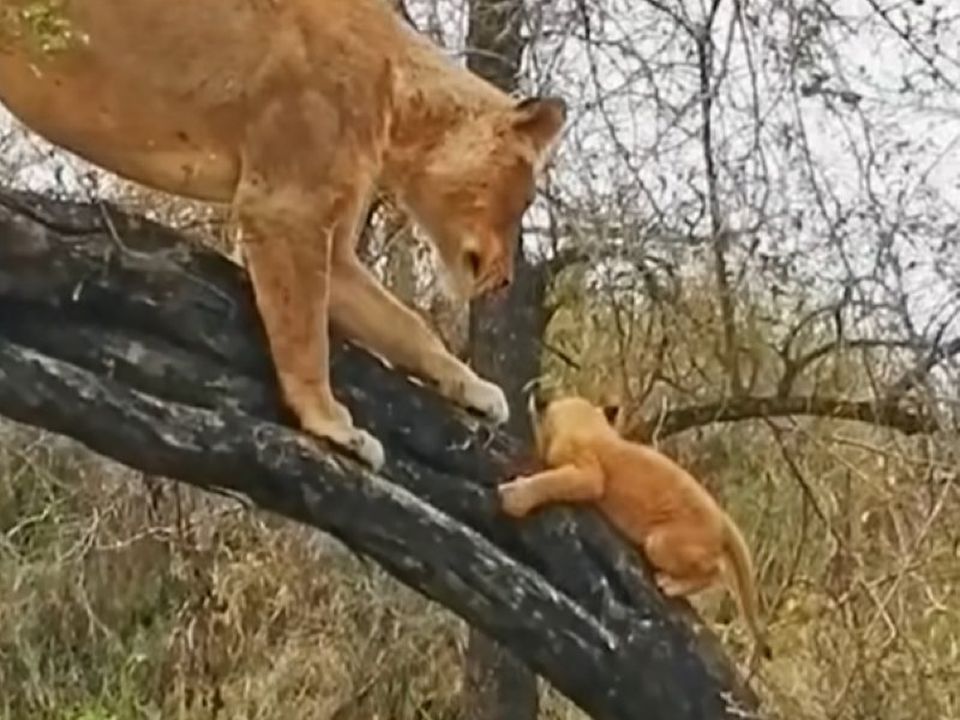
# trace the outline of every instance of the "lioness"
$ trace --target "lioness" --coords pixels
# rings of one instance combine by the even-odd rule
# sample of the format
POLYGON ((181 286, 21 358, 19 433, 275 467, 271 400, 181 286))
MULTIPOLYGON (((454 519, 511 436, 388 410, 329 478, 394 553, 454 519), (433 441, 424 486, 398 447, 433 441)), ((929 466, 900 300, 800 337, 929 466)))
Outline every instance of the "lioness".
POLYGON ((759 619, 751 555, 736 524, 701 484, 671 459, 652 448, 623 439, 617 432, 619 409, 615 405, 602 408, 579 396, 566 396, 531 409, 538 455, 548 469, 531 475, 517 477, 499 486, 502 507, 507 514, 520 519, 543 505, 560 502, 592 503, 628 539, 642 549, 655 571, 658 586, 666 596, 690 595, 726 579, 755 641, 755 652, 767 659, 772 655, 759 619))
POLYGON ((558 98, 529 98, 519 102, 445 57, 434 45, 408 28, 383 0, 0 0, 0 101, 27 126, 54 143, 110 171, 153 188, 196 199, 230 205, 241 229, 242 248, 284 397, 306 431, 332 441, 377 469, 384 461, 382 444, 354 425, 348 410, 333 397, 328 376, 328 316, 347 336, 436 387, 445 396, 499 424, 509 417, 502 389, 482 379, 448 351, 425 323, 384 288, 354 255, 359 223, 377 186, 391 192, 432 239, 460 294, 471 298, 511 282, 513 250, 522 216, 535 195, 535 178, 564 124, 567 106, 558 98))

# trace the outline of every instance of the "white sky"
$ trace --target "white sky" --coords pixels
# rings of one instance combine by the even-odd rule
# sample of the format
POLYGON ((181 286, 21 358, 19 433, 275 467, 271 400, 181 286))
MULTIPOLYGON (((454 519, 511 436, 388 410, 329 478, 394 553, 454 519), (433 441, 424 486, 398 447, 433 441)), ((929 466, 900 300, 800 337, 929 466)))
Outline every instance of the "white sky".
MULTIPOLYGON (((833 91, 853 91, 861 98, 856 108, 816 95, 794 101, 796 86, 811 82, 814 70, 790 64, 801 31, 795 5, 809 13, 823 2, 746 2, 747 12, 755 14, 768 42, 762 46, 754 35, 746 44, 731 16, 733 2, 723 1, 712 34, 720 55, 728 55, 726 75, 718 97, 715 121, 716 155, 728 161, 720 179, 724 214, 735 227, 749 226, 760 214, 766 219, 759 233, 761 251, 795 254, 794 281, 826 288, 825 279, 846 274, 838 248, 842 246, 855 268, 875 263, 879 236, 894 227, 894 250, 906 267, 913 313, 921 322, 935 314, 958 289, 949 276, 960 279, 960 260, 937 247, 960 217, 960 11, 948 1, 923 3, 882 1, 899 27, 921 27, 936 17, 940 24, 938 68, 954 86, 951 92, 923 77, 929 66, 871 10, 870 0, 834 0, 829 4, 842 21, 825 24, 833 53, 820 51, 815 64, 831 74, 823 85, 833 91), (822 218, 796 135, 801 123, 808 137, 815 177, 831 223, 822 218), (829 242, 829 228, 836 220, 836 205, 851 215, 841 239, 829 242), (751 103, 755 91, 763 121, 758 152, 751 103), (879 159, 867 173, 863 165, 871 155, 879 159), (795 136, 789 148, 781 141, 787 131, 795 136), (909 75, 914 88, 903 93, 904 77, 909 75)), ((584 27, 577 0, 529 1, 531 21, 542 37, 528 63, 533 86, 565 96, 574 118, 560 151, 552 181, 553 190, 578 211, 587 235, 595 234, 597 213, 640 226, 652 223, 683 231, 697 211, 704 183, 699 109, 695 101, 698 77, 692 42, 669 17, 642 0, 592 0, 591 45, 569 34, 584 27)), ((14 180, 40 190, 56 184, 77 192, 77 175, 90 169, 73 159, 64 170, 63 154, 34 138, 0 148, 8 166, 29 165, 14 180)), ((466 22, 462 0, 408 0, 420 27, 442 28, 446 45, 462 49, 466 22)), ((662 0, 698 23, 706 16, 699 0, 662 0)), ((531 213, 528 224, 543 225, 542 214, 531 213)), ((702 235, 707 229, 705 218, 693 229, 702 235)), ((920 47, 932 53, 930 40, 919 40, 920 47)), ((10 118, 0 113, 0 128, 9 126, 10 118)))

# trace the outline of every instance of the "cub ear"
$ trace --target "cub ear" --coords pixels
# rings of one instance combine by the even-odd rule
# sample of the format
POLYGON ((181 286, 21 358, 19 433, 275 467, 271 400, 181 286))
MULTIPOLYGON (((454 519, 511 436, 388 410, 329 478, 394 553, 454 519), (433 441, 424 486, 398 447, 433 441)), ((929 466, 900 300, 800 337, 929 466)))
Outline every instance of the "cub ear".
POLYGON ((614 426, 619 416, 620 410, 619 404, 605 404, 602 408, 605 417, 608 423, 612 426, 614 426))
POLYGON ((534 391, 530 393, 528 400, 528 412, 535 418, 539 418, 543 413, 549 403, 547 399, 540 392, 534 391))
POLYGON ((538 149, 543 149, 551 143, 562 129, 567 117, 567 104, 562 98, 551 96, 532 97, 521 100, 514 107, 515 117, 513 123, 515 129, 531 138, 538 149))

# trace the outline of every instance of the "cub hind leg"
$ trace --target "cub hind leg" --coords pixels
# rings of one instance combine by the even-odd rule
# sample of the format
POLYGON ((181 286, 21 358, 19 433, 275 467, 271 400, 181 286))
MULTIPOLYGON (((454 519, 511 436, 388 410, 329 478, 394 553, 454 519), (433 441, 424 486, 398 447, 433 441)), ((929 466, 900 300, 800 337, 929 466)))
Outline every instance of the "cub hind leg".
POLYGON ((643 549, 648 560, 654 568, 656 582, 664 594, 671 597, 691 595, 705 589, 722 579, 719 549, 718 543, 712 540, 706 532, 683 525, 670 524, 657 527, 646 537, 643 549))

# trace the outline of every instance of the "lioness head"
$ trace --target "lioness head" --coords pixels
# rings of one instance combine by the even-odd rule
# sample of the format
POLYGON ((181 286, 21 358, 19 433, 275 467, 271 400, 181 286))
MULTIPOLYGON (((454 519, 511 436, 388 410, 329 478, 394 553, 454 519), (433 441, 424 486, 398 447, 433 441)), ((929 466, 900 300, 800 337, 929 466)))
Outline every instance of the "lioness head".
POLYGON ((535 197, 535 180, 565 122, 567 105, 559 98, 528 98, 507 109, 472 117, 452 128, 424 159, 422 170, 413 177, 406 191, 406 199, 418 222, 431 237, 451 277, 455 291, 466 298, 502 288, 512 281, 514 252, 523 215, 535 197))

